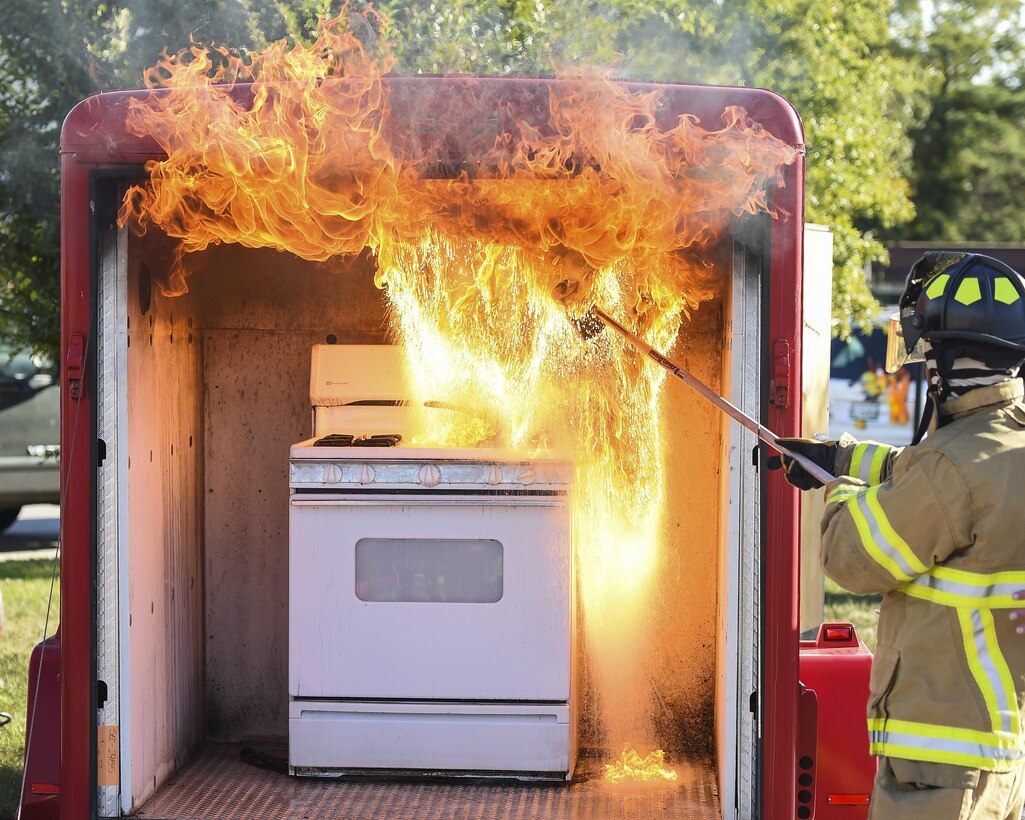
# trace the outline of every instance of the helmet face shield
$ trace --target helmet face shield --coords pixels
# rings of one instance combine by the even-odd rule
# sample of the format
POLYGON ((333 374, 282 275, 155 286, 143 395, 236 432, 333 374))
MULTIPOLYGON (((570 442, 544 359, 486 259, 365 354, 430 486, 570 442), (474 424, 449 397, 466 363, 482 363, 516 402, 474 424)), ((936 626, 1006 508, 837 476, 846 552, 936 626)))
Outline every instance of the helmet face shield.
POLYGON ((894 373, 907 364, 925 361, 923 340, 920 336, 910 351, 907 348, 901 320, 901 315, 898 313, 891 316, 888 323, 887 336, 887 344, 885 368, 888 373, 894 373))

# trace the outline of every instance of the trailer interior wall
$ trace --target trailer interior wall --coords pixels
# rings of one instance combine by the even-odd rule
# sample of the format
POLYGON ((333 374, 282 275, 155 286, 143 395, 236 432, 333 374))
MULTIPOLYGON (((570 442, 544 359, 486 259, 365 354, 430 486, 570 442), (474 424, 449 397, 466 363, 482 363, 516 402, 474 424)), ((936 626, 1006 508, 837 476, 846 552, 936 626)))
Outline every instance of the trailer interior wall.
MULTIPOLYGON (((121 615, 121 715, 131 723, 122 742, 122 806, 126 812, 136 809, 205 742, 287 736, 288 447, 310 434, 309 381, 310 347, 332 336, 341 344, 390 342, 383 294, 372 286, 373 260, 368 254, 326 265, 307 263, 286 254, 222 244, 194 257, 188 293, 171 298, 159 290, 169 257, 167 244, 154 237, 129 238, 122 230, 113 242, 115 261, 101 266, 107 292, 122 293, 126 303, 124 395, 127 451, 122 509, 129 510, 127 530, 119 533, 119 552, 127 558, 128 612, 121 615), (146 280, 152 281, 148 306, 144 297, 146 280)), ((750 464, 750 447, 739 447, 720 414, 673 381, 664 394, 668 474, 664 529, 667 552, 654 611, 652 711, 671 752, 717 757, 721 787, 731 789, 737 765, 738 716, 748 706, 735 703, 738 642, 726 633, 738 630, 736 554, 741 536, 726 476, 750 464)), ((726 275, 721 297, 700 306, 674 354, 714 389, 725 389, 732 378, 746 379, 753 363, 745 358, 740 371, 730 353, 732 322, 737 313, 726 275)), ((756 328, 749 328, 744 357, 759 356, 756 328)), ((745 407, 756 413, 757 396, 746 395, 745 407)))
POLYGON ((156 239, 121 236, 118 244, 127 250, 127 265, 105 265, 110 276, 125 270, 127 424, 126 499, 127 616, 123 618, 123 700, 130 744, 121 782, 131 783, 131 806, 137 807, 188 759, 201 741, 287 735, 287 452, 290 444, 309 435, 309 348, 334 333, 340 342, 384 342, 382 303, 370 277, 307 265, 283 254, 220 246, 203 255, 188 293, 166 297, 158 284, 167 272, 168 246, 156 239))
POLYGON ((206 440, 205 501, 207 664, 207 731, 209 739, 236 741, 248 736, 287 736, 288 710, 288 450, 291 444, 311 436, 310 349, 332 337, 342 344, 385 344, 387 331, 382 293, 373 286, 374 263, 368 254, 330 266, 309 264, 283 253, 222 245, 206 254, 192 280, 196 297, 204 305, 204 420, 206 440))
MULTIPOLYGON (((672 723, 659 727, 661 736, 676 739, 669 752, 709 756, 715 753, 713 732, 716 694, 717 616, 721 596, 719 559, 723 542, 721 476, 724 465, 724 424, 722 414, 677 380, 668 378, 662 394, 666 468, 665 520, 663 525, 664 563, 656 605, 656 649, 660 656, 653 675, 654 714, 672 723)), ((692 315, 675 346, 673 359, 715 391, 724 389, 725 298, 703 303, 692 315)))
MULTIPOLYGON (((151 264, 144 254, 131 252, 136 241, 130 240, 126 287, 110 288, 125 295, 123 333, 127 383, 132 388, 127 402, 126 451, 122 464, 126 474, 127 498, 123 499, 129 544, 127 555, 127 594, 126 639, 115 642, 126 648, 132 707, 124 716, 132 746, 131 793, 147 796, 183 763, 203 737, 203 604, 204 574, 202 561, 203 487, 202 337, 196 328, 195 299, 188 295, 175 301, 152 298, 151 264)), ((115 270, 124 270, 124 260, 119 259, 115 270)), ((122 234, 118 245, 123 248, 128 237, 122 234)))

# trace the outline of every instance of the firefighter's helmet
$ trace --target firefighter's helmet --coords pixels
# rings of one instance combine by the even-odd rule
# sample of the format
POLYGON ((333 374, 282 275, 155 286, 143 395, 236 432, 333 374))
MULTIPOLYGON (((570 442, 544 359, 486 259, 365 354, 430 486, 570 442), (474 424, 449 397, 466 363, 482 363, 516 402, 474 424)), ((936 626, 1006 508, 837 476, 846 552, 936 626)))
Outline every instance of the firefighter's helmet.
POLYGON ((899 313, 891 322, 886 369, 893 371, 905 363, 922 359, 920 352, 923 338, 933 344, 954 340, 973 343, 1025 353, 1025 278, 1004 263, 980 254, 928 252, 912 266, 899 305, 899 313))

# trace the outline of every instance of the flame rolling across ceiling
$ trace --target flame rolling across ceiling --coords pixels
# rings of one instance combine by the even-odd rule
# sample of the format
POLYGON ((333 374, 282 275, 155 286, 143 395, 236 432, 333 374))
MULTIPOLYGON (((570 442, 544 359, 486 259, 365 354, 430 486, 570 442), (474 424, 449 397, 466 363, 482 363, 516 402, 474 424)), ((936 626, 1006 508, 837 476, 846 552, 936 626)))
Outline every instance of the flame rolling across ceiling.
MULTIPOLYGON (((570 321, 597 303, 660 350, 671 348, 689 312, 716 293, 720 279, 707 254, 736 215, 769 211, 767 192, 797 153, 730 107, 720 130, 707 130, 685 115, 667 127, 658 123, 660 91, 638 93, 595 76, 550 84, 544 126, 511 119, 469 170, 443 178, 425 162, 430 149, 410 158, 394 150, 389 138, 388 62, 372 59, 340 18, 323 24, 310 47, 277 45, 244 59, 230 51, 199 48, 164 57, 146 76, 148 87, 165 89, 131 105, 129 127, 156 140, 168 158, 148 163, 149 182, 127 192, 120 221, 141 234, 153 225, 179 241, 179 254, 163 286, 168 295, 187 291, 188 254, 222 242, 283 250, 315 262, 370 249, 377 257, 377 280, 390 305, 394 332, 405 348, 416 397, 454 404, 467 411, 442 428, 422 426, 416 443, 425 446, 499 446, 560 452, 577 464, 573 506, 579 586, 590 669, 606 748, 656 748, 644 658, 651 632, 652 582, 660 568, 665 467, 660 399, 665 372, 640 359, 609 332, 585 342, 570 321), (239 82, 252 83, 250 94, 232 93, 239 82)), ((644 770, 672 776, 661 757, 628 751, 608 772, 610 779, 645 779, 644 770)), ((492 117, 493 111, 462 111, 456 118, 492 117)))

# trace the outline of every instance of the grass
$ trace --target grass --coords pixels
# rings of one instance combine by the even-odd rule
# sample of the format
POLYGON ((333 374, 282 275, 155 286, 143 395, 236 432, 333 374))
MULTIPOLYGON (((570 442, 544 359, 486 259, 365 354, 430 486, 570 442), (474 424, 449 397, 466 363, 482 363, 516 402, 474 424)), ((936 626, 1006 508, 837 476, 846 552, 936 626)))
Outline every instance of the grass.
MULTIPOLYGON (((0 560, 0 591, 3 601, 4 628, 0 643, 0 709, 13 717, 10 723, 0 728, 0 819, 15 818, 20 795, 24 746, 27 699, 27 684, 29 657, 33 647, 42 639, 48 604, 53 563, 52 559, 0 560)), ((58 619, 57 589, 55 585, 49 620, 49 633, 54 632, 58 619)))
POLYGON ((859 637, 873 653, 876 647, 877 635, 877 611, 882 599, 877 595, 857 595, 846 591, 827 578, 825 584, 825 621, 830 622, 848 622, 854 624, 859 637))

